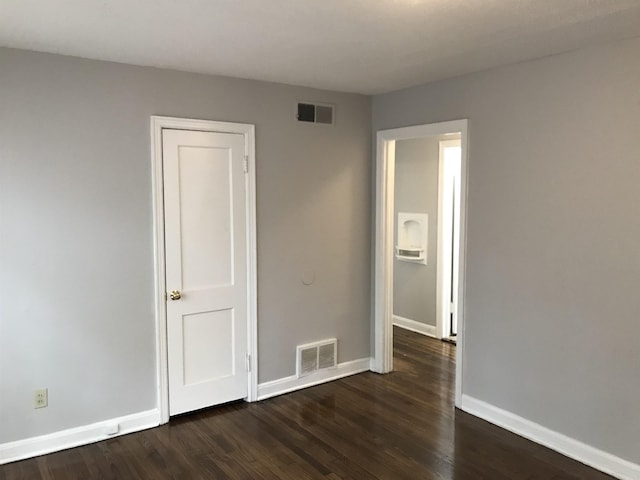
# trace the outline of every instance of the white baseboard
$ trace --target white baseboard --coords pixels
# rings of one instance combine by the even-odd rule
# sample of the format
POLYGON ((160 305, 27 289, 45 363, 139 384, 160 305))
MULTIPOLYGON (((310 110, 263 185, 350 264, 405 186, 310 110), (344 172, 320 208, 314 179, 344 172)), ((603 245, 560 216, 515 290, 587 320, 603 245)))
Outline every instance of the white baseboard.
POLYGON ((299 378, 295 375, 259 384, 258 387, 258 400, 263 400, 275 396, 280 395, 342 378, 348 376, 370 370, 370 357, 341 363, 336 366, 336 367, 318 371, 306 376, 299 378))
POLYGON ((467 395, 462 395, 461 409, 471 414, 537 443, 622 480, 635 480, 640 479, 640 465, 631 462, 583 443, 577 440, 547 428, 507 411, 467 395))
POLYGON ((157 426, 160 422, 159 409, 151 410, 95 423, 22 440, 0 444, 0 464, 7 463, 92 443, 157 426), (117 433, 108 434, 109 428, 119 427, 117 433))
POLYGON ((401 328, 425 335, 430 337, 437 338, 435 326, 426 324, 413 320, 396 315, 393 315, 393 324, 401 328))

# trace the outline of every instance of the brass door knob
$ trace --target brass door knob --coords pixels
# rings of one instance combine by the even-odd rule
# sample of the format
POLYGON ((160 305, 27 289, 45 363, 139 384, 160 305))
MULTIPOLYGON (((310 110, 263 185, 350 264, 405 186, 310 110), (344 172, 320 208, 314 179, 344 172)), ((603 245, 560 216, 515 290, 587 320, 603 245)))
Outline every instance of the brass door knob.
POLYGON ((172 290, 169 296, 169 298, 174 301, 177 300, 179 300, 181 297, 181 292, 177 290, 172 290))

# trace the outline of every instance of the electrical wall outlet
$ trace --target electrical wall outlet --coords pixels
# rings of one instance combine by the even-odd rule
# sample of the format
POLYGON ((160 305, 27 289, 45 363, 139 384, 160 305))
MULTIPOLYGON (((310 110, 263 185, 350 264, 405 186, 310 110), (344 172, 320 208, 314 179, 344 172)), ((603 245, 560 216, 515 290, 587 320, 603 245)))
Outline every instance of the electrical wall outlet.
POLYGON ((45 389, 39 389, 34 391, 34 408, 36 409, 40 408, 44 408, 48 406, 48 389, 44 388, 45 389))

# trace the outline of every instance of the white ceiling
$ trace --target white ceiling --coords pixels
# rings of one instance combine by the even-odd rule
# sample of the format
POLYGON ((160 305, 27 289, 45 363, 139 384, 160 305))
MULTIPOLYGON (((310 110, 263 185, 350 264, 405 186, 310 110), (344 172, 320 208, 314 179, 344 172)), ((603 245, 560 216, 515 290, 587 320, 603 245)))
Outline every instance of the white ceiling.
POLYGON ((0 45, 4 46, 188 71, 256 79, 368 94, 379 93, 570 50, 593 44, 640 36, 640 0, 0 0, 0 45))

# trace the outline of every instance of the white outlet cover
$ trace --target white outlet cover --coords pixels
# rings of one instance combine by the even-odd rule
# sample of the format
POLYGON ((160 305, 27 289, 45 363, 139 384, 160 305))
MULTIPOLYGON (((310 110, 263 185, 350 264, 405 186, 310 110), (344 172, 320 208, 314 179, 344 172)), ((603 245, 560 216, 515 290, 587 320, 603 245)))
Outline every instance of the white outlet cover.
POLYGON ((34 391, 34 396, 33 400, 35 409, 44 408, 48 406, 48 389, 38 389, 34 391))

